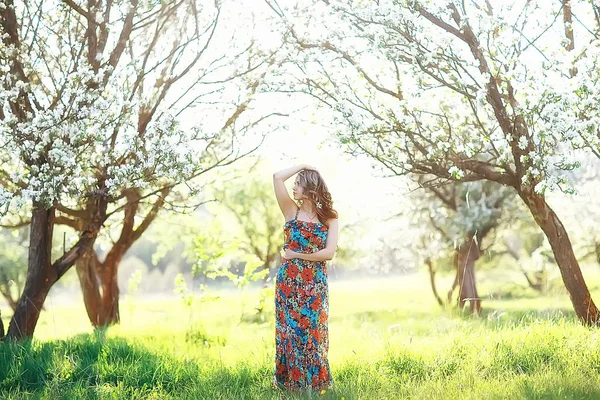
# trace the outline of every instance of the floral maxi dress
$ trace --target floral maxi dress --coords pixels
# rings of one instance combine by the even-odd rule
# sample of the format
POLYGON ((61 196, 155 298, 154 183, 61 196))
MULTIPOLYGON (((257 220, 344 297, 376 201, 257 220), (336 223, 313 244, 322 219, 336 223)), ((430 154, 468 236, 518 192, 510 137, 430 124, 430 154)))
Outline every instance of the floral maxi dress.
MULTIPOLYGON (((276 312, 276 335, 275 380, 278 386, 292 390, 326 390, 332 383, 328 360, 328 293, 327 270, 325 262, 313 262, 296 258, 291 260, 283 258, 277 272, 275 300, 276 312)), ((298 220, 298 210, 293 220, 288 221, 284 224, 285 248, 302 253, 312 253, 324 249, 329 228, 322 223, 298 220)))

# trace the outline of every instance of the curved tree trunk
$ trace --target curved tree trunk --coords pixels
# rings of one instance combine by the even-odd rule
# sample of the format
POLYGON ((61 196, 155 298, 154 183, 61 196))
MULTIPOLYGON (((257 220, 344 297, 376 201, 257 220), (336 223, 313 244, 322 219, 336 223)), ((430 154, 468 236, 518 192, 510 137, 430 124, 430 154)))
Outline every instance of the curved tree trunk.
POLYGON ((28 259, 28 267, 26 283, 14 314, 9 325, 8 336, 16 339, 20 339, 32 336, 48 292, 57 279, 57 273, 51 262, 51 249, 53 233, 55 208, 45 209, 43 204, 34 201, 30 226, 30 241, 28 259))
POLYGON ((90 251, 80 258, 76 264, 76 268, 83 295, 83 298, 87 314, 93 326, 97 327, 104 325, 105 318, 105 314, 103 310, 102 300, 99 285, 94 266, 95 251, 91 248, 90 251))
MULTIPOLYGON (((160 195, 137 228, 134 228, 134 222, 138 213, 141 195, 138 189, 125 189, 123 192, 127 200, 124 210, 123 224, 120 236, 108 253, 102 263, 94 249, 90 249, 90 254, 78 265, 78 274, 88 317, 93 326, 98 327, 116 324, 120 323, 120 316, 119 305, 120 293, 118 281, 118 268, 125 254, 141 236, 154 220, 158 212, 164 204, 165 198, 170 192, 171 188, 167 186, 161 190, 160 195)), ((93 208, 89 205, 88 212, 93 208)))
POLYGON ((46 297, 50 289, 91 247, 106 218, 107 197, 100 193, 94 196, 96 206, 94 214, 86 228, 80 235, 76 244, 52 264, 51 261, 51 248, 55 214, 55 207, 45 209, 44 204, 33 202, 32 216, 30 226, 30 242, 28 260, 28 268, 25 286, 8 328, 7 337, 16 340, 20 340, 33 336, 36 325, 46 297))
MULTIPOLYGON (((458 269, 456 268, 456 271, 455 278, 451 287, 447 294, 447 299, 448 303, 451 303, 454 291, 458 285, 458 269)), ((456 255, 455 256, 455 260, 454 261, 456 267, 456 255)))
POLYGON ((100 277, 102 289, 102 297, 103 307, 105 314, 105 325, 111 325, 120 323, 119 302, 119 298, 120 294, 117 275, 120 262, 125 252, 124 250, 118 260, 114 259, 106 260, 102 265, 98 275, 100 277))
POLYGON ((529 275, 525 269, 520 266, 520 268, 525 278, 528 283, 529 287, 538 292, 542 293, 544 290, 543 282, 540 280, 537 282, 532 281, 529 275))
POLYGON ((426 258, 425 263, 427 264, 430 277, 430 282, 433 293, 439 305, 443 307, 444 303, 438 293, 437 288, 435 282, 435 271, 433 267, 433 264, 430 258, 426 258))
POLYGON ((538 279, 537 282, 532 281, 527 272, 523 267, 521 262, 519 253, 516 249, 512 248, 509 243, 505 242, 507 249, 508 254, 512 256, 516 261, 526 280, 530 288, 531 288, 539 292, 543 292, 544 288, 543 281, 538 279))
POLYGON ((117 275, 118 269, 118 262, 112 258, 112 264, 108 265, 99 261, 96 252, 91 249, 89 257, 88 254, 78 262, 77 269, 84 302, 89 319, 94 327, 101 327, 116 324, 120 322, 119 308, 119 292, 117 275))
POLYGON ((559 267, 563 281, 568 292, 576 314, 581 321, 587 325, 597 325, 599 318, 599 313, 592 299, 587 286, 585 282, 578 262, 574 254, 571 242, 565 229, 559 218, 546 202, 543 196, 540 195, 531 190, 522 190, 518 193, 530 210, 535 220, 545 233, 551 246, 556 261, 559 267))
MULTIPOLYGON (((9 283, 11 280, 7 274, 3 271, 0 271, 0 277, 2 281, 0 285, 0 292, 14 313, 16 310, 19 298, 13 295, 14 291, 12 290, 9 283)), ((21 294, 21 289, 17 278, 14 282, 17 286, 16 290, 17 296, 21 294)))
POLYGON ((470 304, 470 312, 474 314, 479 314, 481 310, 481 301, 477 292, 475 277, 475 262, 480 258, 480 249, 479 244, 474 235, 469 235, 462 244, 456 251, 456 255, 455 259, 457 271, 457 282, 459 291, 457 303, 458 307, 462 310, 465 306, 468 300, 470 304))
POLYGON ((89 319, 94 327, 99 327, 112 325, 120 322, 119 303, 120 292, 117 277, 119 264, 126 251, 132 245, 122 246, 116 244, 112 249, 104 262, 100 262, 97 255, 91 248, 89 256, 83 257, 77 265, 77 269, 84 302, 89 319))
POLYGON ((269 271, 263 279, 263 288, 270 287, 271 280, 271 276, 273 271, 273 266, 277 267, 281 262, 281 256, 279 252, 275 253, 267 254, 266 259, 263 267, 269 271))
POLYGON ((2 294, 10 308, 14 311, 12 312, 16 311, 17 306, 18 302, 18 299, 15 300, 11 294, 7 291, 2 291, 2 294))

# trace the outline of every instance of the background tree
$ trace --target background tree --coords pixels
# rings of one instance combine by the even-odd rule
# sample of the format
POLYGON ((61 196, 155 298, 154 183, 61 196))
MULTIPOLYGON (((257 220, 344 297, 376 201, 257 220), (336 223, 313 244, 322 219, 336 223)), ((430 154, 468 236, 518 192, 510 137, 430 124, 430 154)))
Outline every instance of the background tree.
MULTIPOLYGON (((205 182, 196 178, 216 167, 229 165, 255 149, 241 151, 235 134, 246 134, 269 116, 246 122, 241 116, 251 103, 259 85, 257 73, 262 73, 261 66, 267 64, 266 60, 256 55, 251 45, 232 37, 227 47, 219 45, 228 34, 227 27, 222 27, 222 14, 231 12, 223 3, 191 2, 190 7, 179 10, 162 6, 154 20, 146 22, 147 38, 136 38, 131 60, 138 63, 135 70, 139 71, 136 79, 124 82, 123 87, 128 94, 128 99, 138 98, 143 107, 134 118, 138 137, 143 138, 147 135, 148 120, 152 120, 155 111, 165 107, 177 110, 178 115, 193 107, 195 114, 202 113, 209 119, 223 115, 220 127, 214 123, 214 133, 197 131, 202 137, 204 144, 196 149, 196 158, 199 162, 182 167, 191 169, 185 176, 185 185, 176 186, 182 177, 158 180, 141 187, 124 187, 121 191, 122 201, 117 204, 114 212, 123 212, 122 216, 107 221, 110 234, 107 238, 112 246, 101 258, 97 252, 90 252, 76 263, 88 314, 93 325, 98 326, 119 322, 119 289, 117 280, 119 264, 127 250, 140 238, 163 208, 176 212, 199 206, 203 201, 195 195, 200 192, 205 182), (229 91, 230 85, 238 89, 235 100, 223 92, 229 91), (192 82, 189 86, 175 85, 179 80, 192 82), (224 107, 216 107, 207 103, 224 102, 224 107), (154 53, 159 48, 164 48, 168 53, 154 53), (189 25, 193 20, 194 29, 190 30, 189 25), (141 218, 141 223, 135 224, 136 218, 141 218), (157 77, 153 71, 162 71, 157 77), (187 18, 178 18, 181 13, 187 18)), ((62 209, 68 215, 62 220, 69 224, 74 218, 79 222, 70 224, 80 230, 85 221, 79 211, 90 214, 88 205, 79 205, 75 213, 62 209)), ((143 142, 140 150, 145 154, 150 151, 143 142)), ((102 166, 106 171, 118 166, 111 164, 102 166)), ((142 173, 152 174, 155 167, 151 166, 142 173)), ((137 163, 138 157, 134 156, 133 161, 137 163)))
POLYGON ((548 292, 548 279, 547 264, 555 264, 551 250, 544 245, 546 241, 542 232, 532 232, 527 226, 520 230, 518 226, 515 226, 519 233, 504 236, 503 242, 507 253, 515 260, 518 267, 522 273, 529 287, 537 292, 544 293, 548 292))
POLYGON ((269 174, 259 174, 257 162, 245 172, 243 177, 233 180, 228 180, 214 189, 214 196, 219 202, 211 204, 215 215, 221 215, 224 211, 233 217, 233 224, 238 226, 234 229, 241 245, 246 252, 253 254, 264 264, 260 268, 267 270, 264 283, 265 288, 269 279, 272 275, 272 270, 281 260, 281 251, 283 244, 283 219, 274 198, 271 181, 259 178, 269 174))
POLYGON ((0 229, 0 293, 14 313, 15 309, 16 311, 18 299, 23 287, 25 280, 27 257, 27 231, 24 227, 20 229, 0 229))
MULTIPOLYGON (((437 187, 426 185, 423 191, 415 192, 412 197, 414 202, 410 212, 413 217, 413 226, 420 232, 412 246, 418 246, 418 253, 422 261, 428 268, 433 292, 438 302, 443 306, 444 302, 438 293, 435 281, 436 266, 445 263, 452 265, 455 272, 455 278, 451 288, 446 297, 450 300, 455 290, 458 289, 457 306, 463 310, 468 300, 470 312, 476 314, 481 311, 481 299, 478 293, 475 275, 475 264, 487 249, 495 244, 491 233, 502 224, 506 209, 512 200, 512 193, 502 186, 489 182, 472 182, 464 183, 451 181, 444 185, 437 187)), ((424 185, 427 179, 421 175, 419 185, 424 185)))

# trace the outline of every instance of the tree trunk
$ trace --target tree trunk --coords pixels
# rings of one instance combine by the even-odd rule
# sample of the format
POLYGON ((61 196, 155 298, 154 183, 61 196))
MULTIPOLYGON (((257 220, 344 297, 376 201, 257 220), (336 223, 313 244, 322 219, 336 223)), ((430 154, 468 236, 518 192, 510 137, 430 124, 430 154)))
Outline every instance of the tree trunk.
POLYGON ((429 272, 430 278, 430 282, 431 286, 434 296, 439 304, 439 305, 443 307, 444 303, 438 293, 435 282, 435 270, 434 270, 432 262, 430 258, 426 258, 425 263, 427 264, 429 272))
POLYGON ((599 316, 598 311, 592 299, 587 286, 585 282, 578 262, 574 254, 571 242, 563 225, 555 213, 546 202, 543 196, 536 193, 531 188, 525 188, 518 193, 528 207, 537 223, 545 233, 551 246, 556 261, 559 267, 563 281, 568 292, 576 314, 581 321, 587 325, 594 325, 598 323, 599 316))
POLYGON ((77 267, 83 298, 87 313, 91 323, 95 327, 109 326, 120 322, 119 303, 120 294, 117 276, 120 259, 110 258, 102 264, 98 259, 97 255, 92 248, 89 256, 84 257, 78 262, 77 267))
POLYGON ((459 293, 457 302, 458 306, 461 311, 465 306, 467 301, 469 301, 471 314, 479 314, 481 310, 481 301, 477 293, 475 277, 475 262, 480 258, 480 247, 474 235, 468 235, 462 244, 457 250, 455 259, 457 271, 457 278, 459 293))
POLYGON ((30 226, 30 239, 27 277, 25 287, 21 296, 16 310, 9 325, 8 336, 18 340, 32 336, 45 300, 50 289, 57 279, 57 274, 51 263, 51 250, 54 222, 54 208, 46 209, 43 204, 34 201, 30 226))
POLYGON ((120 293, 117 280, 118 266, 123 256, 114 258, 115 252, 110 253, 113 255, 102 263, 99 260, 97 255, 92 248, 89 256, 83 257, 77 265, 78 273, 84 301, 87 313, 91 323, 95 327, 109 326, 120 322, 119 303, 119 297, 120 293))
POLYGON ((543 285, 542 281, 538 280, 538 282, 533 282, 526 271, 521 266, 520 268, 530 288, 541 293, 543 292, 543 285))
MULTIPOLYGON (((447 299, 448 303, 451 303, 454 291, 458 285, 458 269, 456 269, 455 279, 454 280, 450 290, 448 291, 447 295, 447 299)), ((455 265, 456 263, 456 258, 455 260, 455 265)))
POLYGON ((118 285, 118 276, 117 278, 118 266, 124 253, 117 259, 108 259, 102 264, 101 268, 102 268, 98 275, 100 277, 102 289, 102 297, 103 307, 105 314, 105 318, 104 325, 111 325, 120 323, 119 302, 120 293, 118 285))
POLYGON ((103 309, 102 299, 101 295, 94 261, 95 257, 93 248, 83 256, 76 262, 76 268, 79 279, 81 290, 82 288, 83 298, 87 314, 93 326, 96 327, 103 326, 105 319, 105 313, 103 309))
POLYGON ((106 218, 107 196, 100 190, 93 194, 96 204, 95 211, 88 225, 80 235, 76 244, 53 263, 51 263, 51 248, 54 223, 55 207, 45 209, 44 205, 37 202, 33 202, 32 216, 30 226, 30 242, 28 260, 28 270, 25 286, 8 328, 7 337, 14 340, 21 340, 32 336, 46 297, 53 284, 61 278, 92 246, 106 218))
MULTIPOLYGON (((80 283, 87 312, 92 324, 96 327, 113 325, 120 322, 119 300, 120 294, 118 283, 118 268, 125 254, 141 236, 154 220, 158 212, 164 204, 164 200, 170 192, 171 188, 167 186, 161 190, 160 194, 150 210, 139 225, 134 229, 135 218, 138 212, 141 195, 138 189, 128 189, 122 190, 128 201, 124 208, 124 218, 120 237, 109 251, 104 261, 100 261, 95 251, 91 248, 89 257, 86 262, 81 265, 80 283)), ((87 208, 88 212, 93 209, 94 205, 90 203, 87 208)))
POLYGON ((521 262, 519 253, 516 249, 512 248, 509 243, 505 242, 506 248, 507 246, 507 251, 516 261, 525 278, 528 283, 529 287, 539 292, 543 292, 543 282, 539 278, 537 283, 532 281, 527 272, 523 267, 521 262))
POLYGON ((270 286, 271 278, 271 277, 273 270, 272 266, 274 265, 274 261, 277 261, 276 266, 277 268, 281 262, 281 255, 277 252, 278 253, 268 254, 267 256, 264 265, 263 269, 264 268, 268 270, 268 272, 263 279, 263 288, 266 288, 270 286))

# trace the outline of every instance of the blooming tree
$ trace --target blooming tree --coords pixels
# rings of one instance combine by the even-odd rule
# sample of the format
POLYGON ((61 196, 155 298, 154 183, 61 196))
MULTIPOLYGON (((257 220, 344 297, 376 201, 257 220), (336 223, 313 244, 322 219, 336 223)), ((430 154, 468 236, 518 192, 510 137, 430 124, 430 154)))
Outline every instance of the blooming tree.
POLYGON ((473 313, 479 313, 481 309, 481 299, 478 294, 475 276, 475 265, 485 251, 484 240, 496 229, 503 224, 504 210, 509 209, 515 195, 502 186, 492 182, 452 182, 438 187, 425 185, 426 176, 420 176, 415 179, 425 190, 411 193, 412 205, 406 212, 412 216, 412 228, 418 233, 411 244, 418 256, 419 261, 427 265, 430 275, 432 289, 440 305, 444 305, 435 285, 435 264, 451 258, 453 267, 456 271, 455 279, 447 297, 450 302, 454 290, 458 288, 457 304, 462 310, 469 301, 469 310, 473 313))
POLYGON ((274 83, 284 90, 306 93, 335 113, 339 130, 338 139, 350 152, 366 154, 397 175, 409 174, 434 176, 431 186, 450 181, 491 181, 512 188, 530 211, 535 221, 547 236, 577 315, 584 324, 596 324, 600 317, 583 277, 566 229, 558 216, 545 200, 549 190, 571 190, 563 171, 578 167, 578 151, 597 147, 599 121, 593 111, 600 92, 596 76, 600 41, 592 29, 575 29, 574 16, 583 25, 597 16, 597 7, 587 1, 546 2, 512 1, 494 5, 490 2, 426 1, 399 0, 361 1, 338 0, 301 2, 299 8, 284 8, 274 0, 265 0, 280 18, 288 56, 288 80, 274 83), (573 37, 579 31, 577 51, 573 37))
POLYGON ((0 134, 3 144, 0 154, 4 166, 0 173, 0 202, 6 212, 17 210, 32 202, 27 282, 7 334, 16 339, 32 335, 41 307, 50 288, 76 262, 88 314, 95 325, 118 322, 117 266, 124 253, 140 236, 166 204, 174 207, 201 189, 194 179, 215 167, 229 164, 245 154, 240 137, 268 119, 268 114, 252 121, 245 117, 269 60, 254 50, 249 37, 245 46, 229 48, 222 43, 232 43, 230 34, 218 40, 226 2, 193 0, 172 3, 158 2, 78 2, 71 0, 17 4, 10 0, 0 3, 2 44, 0 48, 1 89, 0 94, 0 134), (79 232, 79 238, 64 255, 53 261, 50 248, 54 223, 68 224, 79 232), (93 246, 104 223, 120 224, 120 236, 101 263, 95 254, 93 246), (194 126, 186 126, 184 118, 194 111, 194 126))

